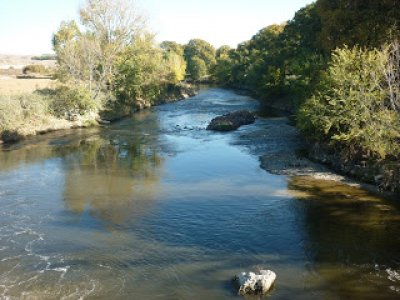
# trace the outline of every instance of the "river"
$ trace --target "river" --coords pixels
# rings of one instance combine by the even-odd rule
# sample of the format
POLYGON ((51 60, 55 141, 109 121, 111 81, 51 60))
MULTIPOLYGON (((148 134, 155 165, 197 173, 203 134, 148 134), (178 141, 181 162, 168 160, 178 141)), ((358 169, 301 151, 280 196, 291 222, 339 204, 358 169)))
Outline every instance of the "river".
POLYGON ((262 133, 272 129, 271 124, 287 123, 286 119, 270 116, 258 119, 255 124, 242 127, 233 133, 217 133, 206 131, 205 127, 213 116, 240 109, 258 110, 257 100, 224 89, 212 88, 203 90, 194 98, 146 110, 109 127, 64 131, 36 137, 12 146, 3 146, 0 153, 0 299, 239 299, 230 279, 239 272, 261 268, 273 269, 277 274, 277 282, 267 299, 400 299, 400 209, 396 201, 382 199, 358 188, 331 181, 322 181, 307 177, 275 175, 260 168, 258 143, 264 143, 264 150, 291 147, 272 139, 264 139, 262 133))

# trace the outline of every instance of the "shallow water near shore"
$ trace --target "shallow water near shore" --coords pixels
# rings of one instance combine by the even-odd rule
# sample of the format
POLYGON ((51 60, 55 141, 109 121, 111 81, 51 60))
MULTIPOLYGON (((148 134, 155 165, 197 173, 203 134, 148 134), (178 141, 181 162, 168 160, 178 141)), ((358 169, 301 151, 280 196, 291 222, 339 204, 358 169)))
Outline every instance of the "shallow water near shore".
POLYGON ((203 90, 194 98, 153 108, 109 127, 59 132, 37 137, 10 147, 3 147, 0 155, 0 299, 239 299, 230 279, 239 272, 261 268, 273 269, 278 275, 276 286, 265 299, 398 299, 400 295, 400 209, 396 201, 385 200, 360 189, 335 182, 317 180, 310 177, 294 177, 274 175, 260 168, 259 156, 266 152, 290 147, 273 138, 263 139, 263 131, 287 123, 286 119, 273 116, 258 119, 255 124, 242 127, 233 133, 216 133, 204 130, 214 116, 240 109, 258 110, 257 100, 224 89, 212 88, 203 90))

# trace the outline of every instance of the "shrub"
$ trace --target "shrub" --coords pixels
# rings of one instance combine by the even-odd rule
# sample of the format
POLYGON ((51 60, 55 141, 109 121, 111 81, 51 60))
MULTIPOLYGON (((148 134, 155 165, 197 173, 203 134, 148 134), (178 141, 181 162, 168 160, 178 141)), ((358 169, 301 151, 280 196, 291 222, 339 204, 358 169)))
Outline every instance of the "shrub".
POLYGON ((45 75, 49 73, 47 68, 45 66, 41 65, 28 65, 23 68, 23 73, 27 75, 28 74, 40 74, 45 75))
POLYGON ((55 91, 54 95, 54 99, 51 104, 51 108, 53 112, 57 115, 63 115, 66 113, 76 113, 83 114, 90 111, 96 110, 100 105, 97 101, 92 98, 90 91, 83 87, 59 86, 55 91))
POLYGON ((388 59, 387 52, 375 50, 368 51, 357 48, 350 49, 346 48, 334 50, 332 60, 326 73, 315 95, 302 106, 298 114, 298 125, 303 132, 315 139, 324 141, 346 150, 348 156, 362 155, 381 159, 390 154, 396 156, 399 152, 399 145, 397 140, 400 136, 399 127, 400 122, 397 113, 385 105, 388 92, 383 88, 384 78, 381 66, 386 64, 388 59))
POLYGON ((48 114, 49 99, 36 93, 32 94, 28 94, 8 96, 0 96, 0 131, 17 128, 20 125, 36 119, 41 119, 48 114))

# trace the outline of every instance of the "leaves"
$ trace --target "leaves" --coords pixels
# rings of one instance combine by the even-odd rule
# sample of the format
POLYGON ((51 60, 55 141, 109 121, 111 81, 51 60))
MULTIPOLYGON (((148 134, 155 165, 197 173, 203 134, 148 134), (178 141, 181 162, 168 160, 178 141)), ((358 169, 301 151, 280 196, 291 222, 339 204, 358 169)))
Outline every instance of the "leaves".
MULTIPOLYGON (((362 152, 380 158, 384 158, 388 155, 400 152, 398 141, 400 134, 399 128, 400 122, 398 115, 385 104, 387 92, 383 87, 384 77, 380 66, 385 65, 388 60, 387 51, 369 50, 364 50, 357 47, 350 49, 346 47, 333 51, 332 60, 321 84, 315 95, 303 105, 298 114, 298 126, 309 136, 321 140, 329 140, 333 145, 344 146, 348 149, 357 149, 362 152)), ((349 153, 350 156, 358 153, 349 153)))

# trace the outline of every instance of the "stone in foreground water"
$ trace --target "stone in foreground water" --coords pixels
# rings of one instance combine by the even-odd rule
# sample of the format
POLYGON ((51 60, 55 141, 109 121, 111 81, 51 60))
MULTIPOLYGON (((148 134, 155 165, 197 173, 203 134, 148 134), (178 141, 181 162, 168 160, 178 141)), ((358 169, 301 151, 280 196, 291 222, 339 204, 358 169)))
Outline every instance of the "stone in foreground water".
POLYGON ((264 295, 270 290, 276 279, 276 275, 273 271, 267 270, 261 270, 257 273, 251 272, 243 272, 235 277, 236 283, 238 284, 239 288, 238 294, 243 295, 249 294, 253 294, 264 295))

